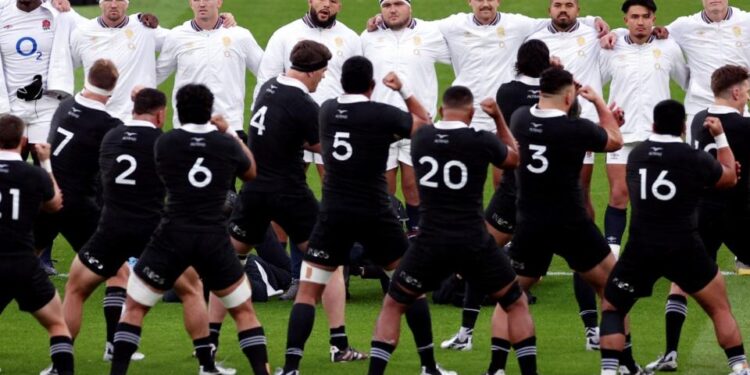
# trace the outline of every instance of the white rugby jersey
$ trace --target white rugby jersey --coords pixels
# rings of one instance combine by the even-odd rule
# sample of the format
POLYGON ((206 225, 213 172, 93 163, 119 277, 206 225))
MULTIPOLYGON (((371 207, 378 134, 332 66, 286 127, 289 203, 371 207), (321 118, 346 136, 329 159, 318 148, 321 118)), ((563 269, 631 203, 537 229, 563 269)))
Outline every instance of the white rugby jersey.
POLYGON ((413 91, 415 96, 428 111, 433 118, 437 112, 438 82, 435 67, 435 62, 450 63, 450 54, 443 36, 435 24, 417 19, 413 19, 408 26, 401 30, 396 31, 386 28, 371 32, 364 31, 361 36, 363 53, 373 64, 376 85, 371 100, 391 104, 406 111, 406 105, 401 95, 382 84, 383 78, 391 71, 395 72, 404 83, 413 91))
POLYGON ((630 36, 627 34, 620 37, 614 49, 600 51, 600 66, 603 83, 611 81, 609 103, 615 102, 625 111, 625 123, 621 128, 625 144, 644 141, 652 134, 653 109, 658 103, 671 97, 670 88, 670 77, 682 87, 686 89, 689 79, 689 72, 682 51, 673 39, 658 40, 652 36, 642 46, 631 41, 630 36))
MULTIPOLYGON (((529 37, 529 39, 538 39, 546 43, 550 51, 551 56, 559 57, 565 69, 572 73, 577 82, 589 86, 602 96, 602 85, 599 67, 599 60, 600 46, 597 33, 593 28, 578 21, 565 31, 557 31, 549 20, 547 27, 529 37)), ((598 114, 594 105, 586 99, 579 98, 582 110, 581 117, 597 123, 599 122, 598 114)))
POLYGON ((750 67, 750 14, 736 8, 730 7, 726 18, 718 22, 712 22, 703 11, 690 16, 680 17, 667 26, 670 33, 670 38, 674 38, 682 49, 687 59, 687 63, 690 69, 691 78, 685 101, 686 112, 690 115, 694 115, 710 106, 715 100, 710 86, 711 76, 716 69, 728 64, 750 67))
POLYGON ((160 51, 168 30, 162 28, 152 29, 145 26, 141 23, 137 15, 132 15, 115 27, 109 27, 99 18, 91 20, 79 26, 72 34, 70 45, 72 58, 76 66, 83 66, 86 76, 96 60, 104 58, 111 60, 117 68, 119 73, 118 81, 112 96, 106 106, 108 113, 125 121, 131 117, 133 106, 131 95, 132 89, 139 85, 146 87, 156 87, 156 51, 160 51))
POLYGON ((342 23, 337 21, 329 28, 318 28, 310 19, 307 13, 303 18, 294 21, 278 29, 269 39, 258 74, 258 82, 255 89, 255 97, 260 87, 266 82, 291 68, 290 54, 293 48, 300 40, 311 40, 323 44, 331 51, 332 58, 329 62, 324 78, 320 83, 316 91, 310 94, 318 104, 322 104, 325 100, 338 97, 344 93, 340 83, 342 65, 349 58, 353 56, 362 55, 362 47, 360 38, 357 34, 342 23))
POLYGON ((203 30, 194 20, 188 21, 172 30, 167 37, 157 62, 157 81, 161 83, 176 70, 173 98, 174 117, 172 122, 176 128, 180 126, 176 110, 175 96, 180 87, 193 83, 205 84, 212 92, 215 98, 214 107, 214 114, 223 116, 235 131, 243 130, 244 118, 244 106, 246 83, 246 70, 251 70, 257 77, 258 68, 264 52, 248 29, 238 27, 224 28, 222 18, 220 18, 212 30, 203 30))

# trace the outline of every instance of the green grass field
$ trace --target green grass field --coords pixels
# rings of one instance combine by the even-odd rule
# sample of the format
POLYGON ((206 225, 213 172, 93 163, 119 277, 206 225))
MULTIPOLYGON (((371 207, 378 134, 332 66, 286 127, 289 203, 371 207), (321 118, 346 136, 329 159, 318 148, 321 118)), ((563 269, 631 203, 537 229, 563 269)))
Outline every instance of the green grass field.
MULTIPOLYGON (((562 375, 594 374, 599 372, 599 353, 584 351, 583 334, 569 276, 549 276, 534 290, 540 302, 532 308, 538 336, 540 373, 562 375)), ((190 355, 193 346, 182 325, 182 310, 178 304, 159 304, 146 319, 141 349, 147 356, 145 361, 131 365, 132 374, 188 374, 196 372, 197 363, 190 355)), ((0 374, 35 374, 49 363, 46 334, 29 315, 18 312, 16 305, 12 303, 0 318, 0 374)), ((711 323, 692 301, 681 345, 680 374, 724 374, 728 372, 723 353, 716 344, 711 323)), ((250 29, 262 47, 278 27, 302 15, 307 9, 306 1, 260 1, 226 0, 222 10, 234 13, 240 25, 250 29)), ((663 349, 663 310, 668 284, 662 281, 656 285, 653 298, 643 300, 635 307, 632 317, 635 357, 642 364, 654 359, 663 349)), ((86 304, 83 329, 76 343, 76 365, 79 374, 106 374, 110 366, 101 359, 104 337, 104 323, 101 311, 102 287, 86 304)), ((353 280, 351 289, 353 297, 347 308, 347 326, 351 344, 366 351, 382 297, 378 283, 353 280)), ((328 329, 324 314, 319 310, 313 335, 308 343, 301 370, 305 374, 361 374, 366 372, 366 363, 332 365, 328 360, 328 329)), ((473 352, 464 353, 448 352, 436 349, 437 360, 446 368, 456 370, 461 374, 481 374, 489 362, 489 310, 480 314, 473 352)), ((290 303, 273 302, 255 305, 268 337, 271 366, 282 365, 290 303)), ((193 17, 186 0, 131 0, 131 12, 151 12, 158 15, 164 27, 173 27, 193 17)), ((750 302, 746 301, 750 279, 728 276, 727 281, 735 313, 743 331, 750 332, 750 302)), ((465 0, 418 0, 414 2, 415 16, 429 20, 469 10, 465 0)), ((245 374, 251 370, 238 347, 232 321, 226 320, 218 359, 245 374)), ((405 328, 401 345, 393 357, 389 374, 417 374, 420 366, 409 330, 405 328)), ((361 30, 367 18, 378 11, 377 0, 345 0, 339 19, 355 30, 361 30)), ((432 306, 432 317, 436 345, 454 333, 460 322, 460 310, 452 307, 432 306)), ((677 17, 699 11, 701 4, 696 0, 660 0, 658 20, 663 25, 677 17)), ((620 2, 609 0, 584 0, 582 14, 601 15, 614 27, 621 26, 620 2)), ((542 0, 505 0, 502 11, 545 17, 547 2, 542 0)), ((606 178, 599 159, 592 193, 600 224, 608 195, 606 178)), ((62 238, 56 244, 54 252, 58 270, 66 273, 74 253, 62 238)), ((451 67, 441 66, 439 71, 442 90, 453 80, 451 67)), ((724 271, 732 271, 732 262, 728 252, 722 250, 720 264, 724 271)), ((85 7, 78 10, 89 17, 97 16, 99 8, 85 7)), ((316 174, 310 172, 309 181, 315 191, 319 191, 320 182, 316 174)), ((550 271, 567 271, 565 264, 557 258, 550 271)), ((732 1, 734 6, 750 10, 750 0, 732 1)), ((509 360, 508 374, 519 373, 512 356, 509 360)), ((64 277, 57 277, 53 280, 62 294, 65 281, 64 277)), ((254 78, 248 73, 248 90, 254 86, 254 78)), ((172 89, 170 80, 161 87, 167 92, 172 89)), ((674 97, 682 99, 684 93, 674 90, 674 97)), ((490 197, 491 189, 488 183, 485 196, 490 197)))

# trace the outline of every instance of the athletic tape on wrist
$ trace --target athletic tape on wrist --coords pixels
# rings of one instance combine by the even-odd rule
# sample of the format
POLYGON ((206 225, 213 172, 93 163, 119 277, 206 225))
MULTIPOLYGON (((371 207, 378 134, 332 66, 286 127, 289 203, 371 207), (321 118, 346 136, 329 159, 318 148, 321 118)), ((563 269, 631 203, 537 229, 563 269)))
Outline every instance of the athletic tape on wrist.
POLYGON ((53 172, 51 164, 51 162, 48 158, 47 160, 41 161, 40 162, 40 166, 46 171, 51 174, 53 172))
POLYGON ((403 83, 401 88, 399 91, 399 93, 405 101, 410 97, 413 96, 413 91, 404 83, 403 83))
POLYGON ((715 143, 718 149, 729 147, 728 138, 727 140, 726 133, 723 133, 719 135, 715 137, 714 136, 715 143))

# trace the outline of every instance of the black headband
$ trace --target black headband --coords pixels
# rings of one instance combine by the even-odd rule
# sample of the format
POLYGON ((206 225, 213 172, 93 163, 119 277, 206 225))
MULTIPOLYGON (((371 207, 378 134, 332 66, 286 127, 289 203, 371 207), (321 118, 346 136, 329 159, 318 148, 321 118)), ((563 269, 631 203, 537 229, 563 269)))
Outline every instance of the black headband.
POLYGON ((319 62, 307 64, 299 64, 293 63, 291 68, 298 71, 307 73, 316 71, 321 69, 327 67, 328 63, 328 60, 324 60, 319 62))

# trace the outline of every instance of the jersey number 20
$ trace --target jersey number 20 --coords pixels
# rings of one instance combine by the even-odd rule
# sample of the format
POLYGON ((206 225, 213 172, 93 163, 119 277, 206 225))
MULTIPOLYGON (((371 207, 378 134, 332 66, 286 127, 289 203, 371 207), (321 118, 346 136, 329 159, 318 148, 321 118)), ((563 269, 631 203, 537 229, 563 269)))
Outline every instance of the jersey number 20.
MULTIPOLYGON (((456 160, 453 160, 446 163, 443 167, 443 181, 445 186, 452 190, 459 190, 466 186, 468 179, 468 169, 464 163, 456 160), (452 180, 450 172, 457 167, 461 177, 457 182, 452 180)), ((428 156, 425 156, 419 159, 420 165, 429 164, 431 169, 419 180, 420 185, 432 188, 438 188, 438 182, 430 180, 438 173, 440 167, 438 162, 435 158, 428 156)))

